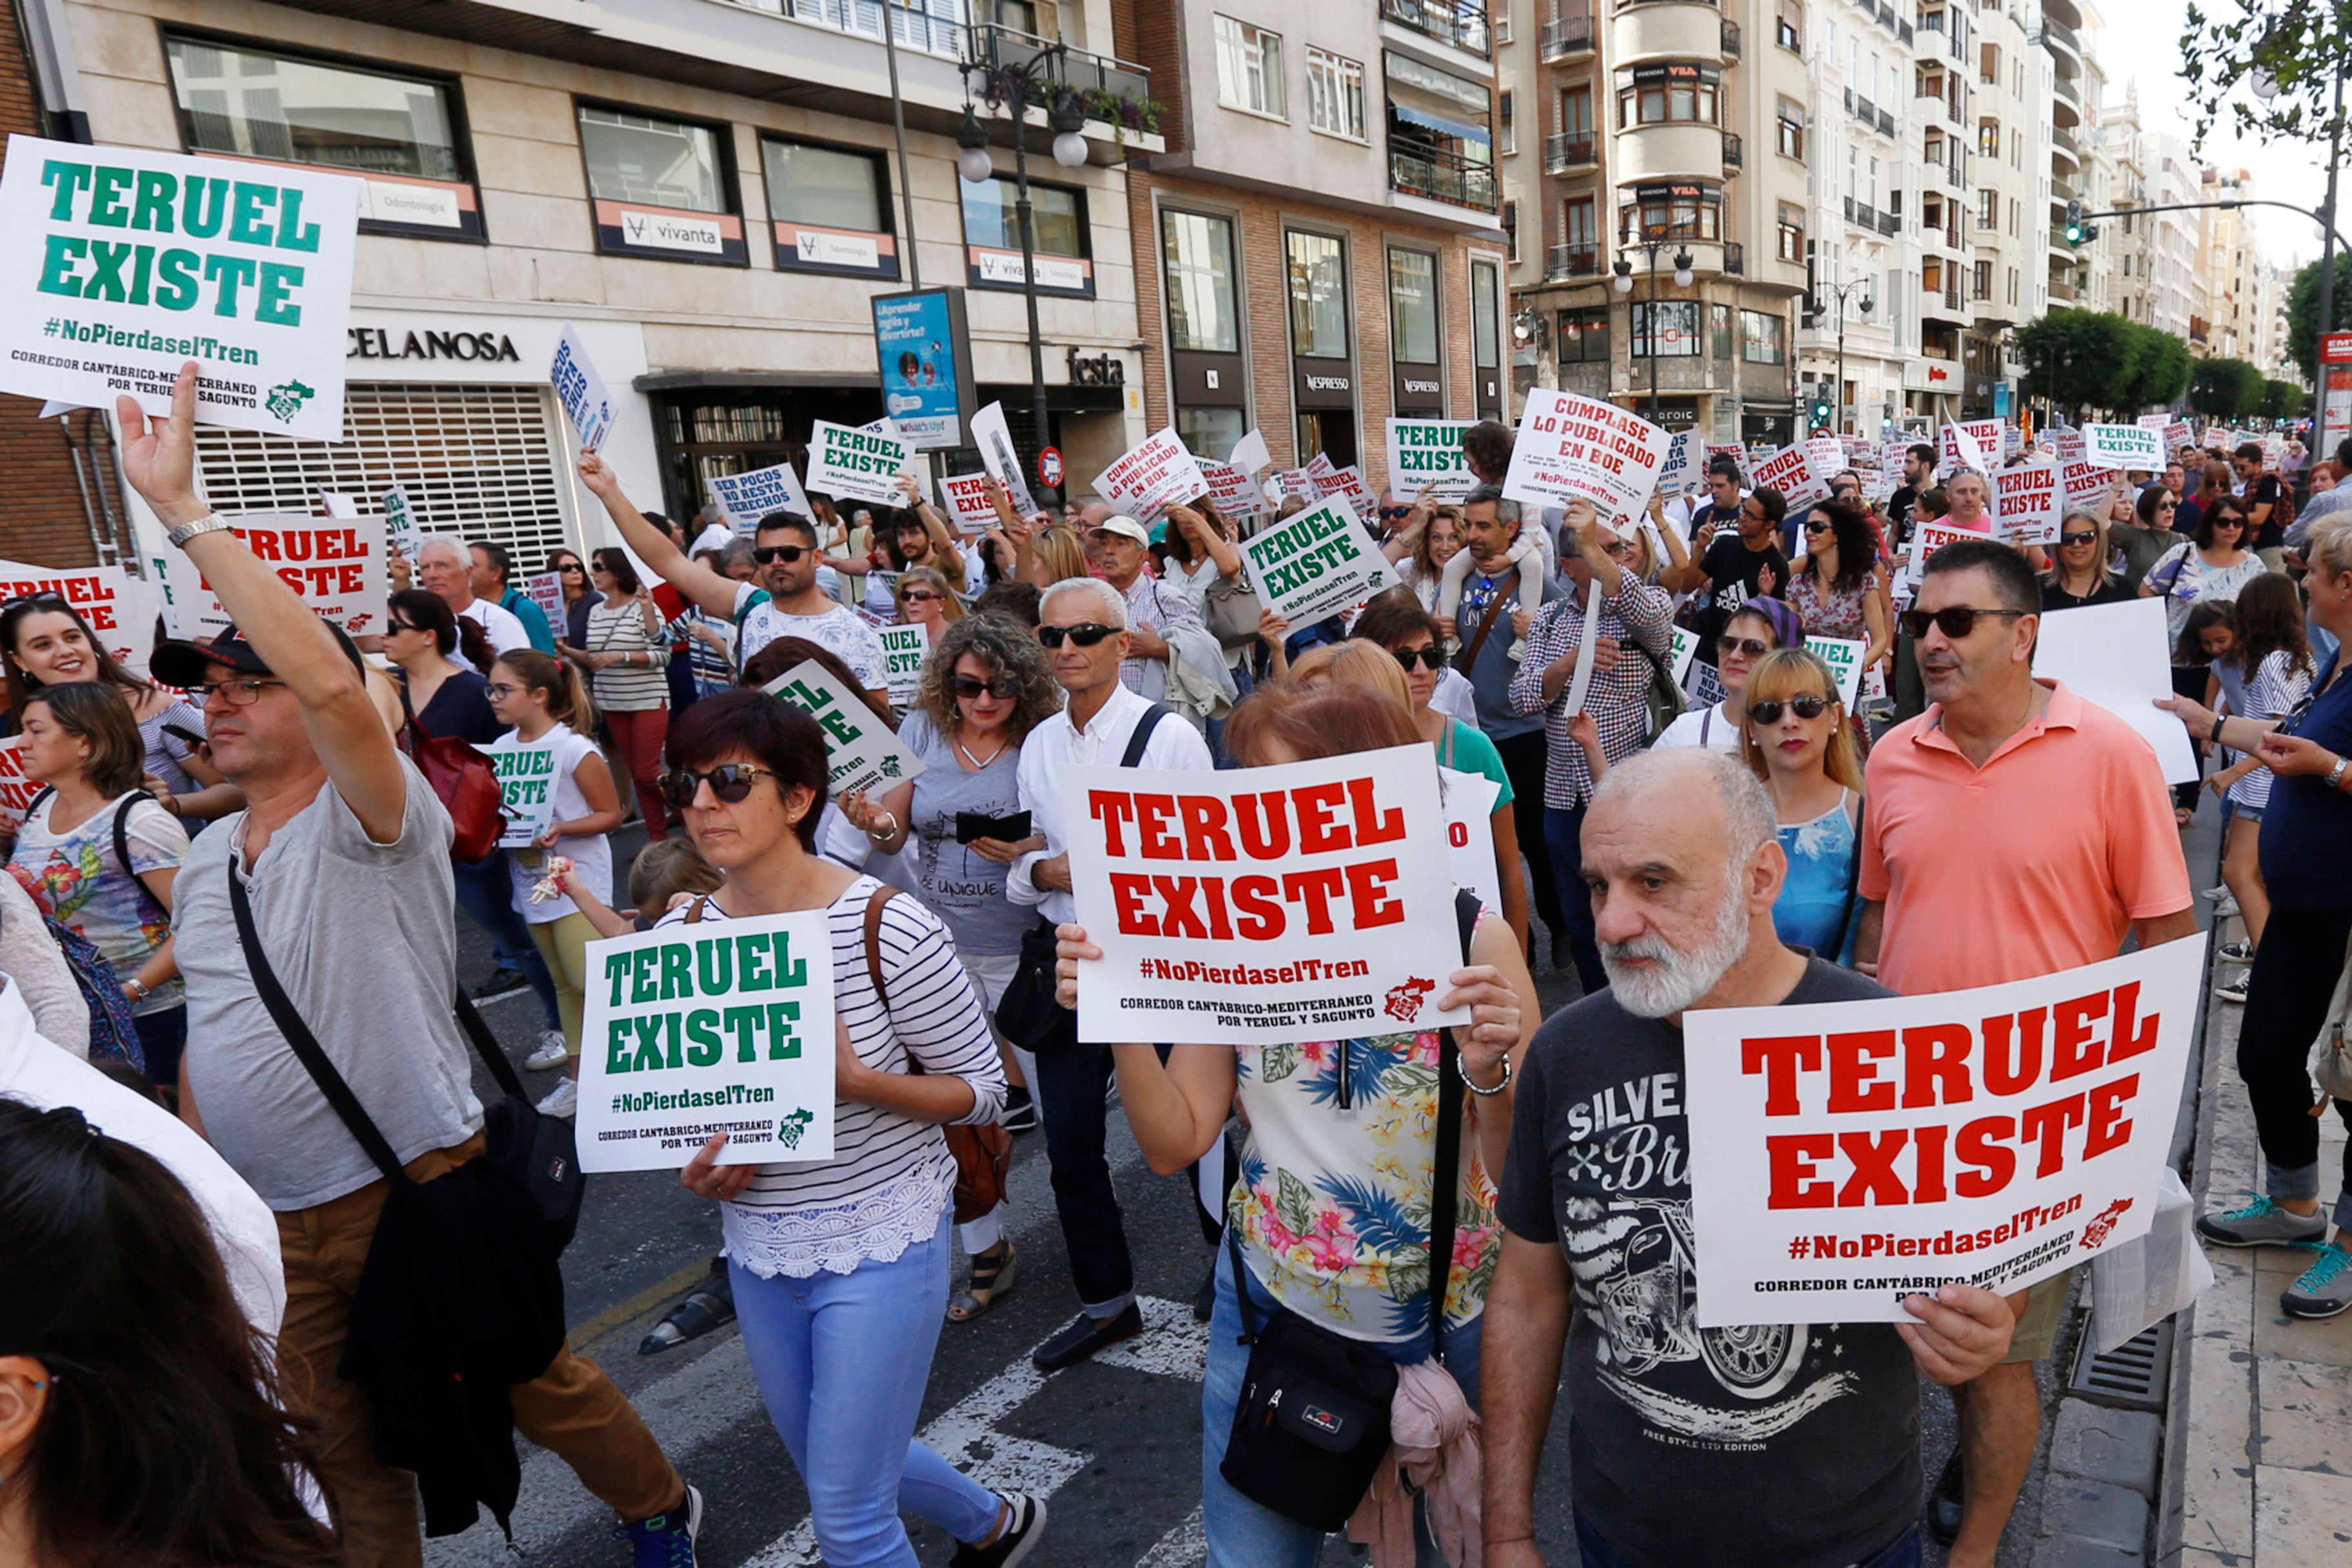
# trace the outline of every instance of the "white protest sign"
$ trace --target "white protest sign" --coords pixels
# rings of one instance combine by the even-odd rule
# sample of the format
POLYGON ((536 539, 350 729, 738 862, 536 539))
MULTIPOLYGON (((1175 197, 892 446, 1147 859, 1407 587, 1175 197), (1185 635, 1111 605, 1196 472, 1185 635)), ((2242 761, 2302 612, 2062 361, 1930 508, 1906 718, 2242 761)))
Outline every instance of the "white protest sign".
POLYGON ((327 516, 333 519, 348 519, 362 515, 359 507, 347 494, 321 489, 317 492, 327 516))
POLYGON ((1451 883, 1442 859, 1423 849, 1444 830, 1433 751, 1423 743, 1280 766, 1221 772, 1076 767, 1062 772, 1075 916, 1104 957, 1078 964, 1078 1038, 1090 1042, 1149 1039, 1183 1043, 1299 1042, 1426 1029, 1467 1020, 1467 1009, 1440 1010, 1446 977, 1461 963, 1451 883))
POLYGON ((1303 469, 1316 487, 1316 493, 1318 498, 1330 493, 1327 488, 1339 468, 1328 453, 1319 450, 1307 459, 1303 469))
POLYGON ((342 439, 346 342, 362 180, 310 167, 10 137, 0 189, 0 391, 106 409, 126 394, 150 414, 168 413, 172 384, 184 361, 198 362, 195 416, 198 422, 328 442, 342 439))
POLYGON ((1685 431, 1673 437, 1656 481, 1656 494, 1678 499, 1698 484, 1702 470, 1702 444, 1696 432, 1685 431))
POLYGON ((1232 466, 1253 477, 1273 464, 1270 450, 1260 429, 1253 428, 1236 441, 1226 460, 1232 466))
POLYGON ((2042 616, 2032 662, 2035 676, 2061 680, 2077 696, 2109 710, 2150 742, 2167 784, 2194 784, 2200 773, 2186 727, 2177 716, 2153 706, 2155 699, 2173 697, 2165 601, 2159 596, 2074 609, 2042 616))
POLYGON ((1001 402, 992 402, 977 413, 971 424, 972 443, 979 452, 984 468, 1004 485, 1015 510, 1027 518, 1038 510, 1015 452, 1001 402))
POLYGON ((1720 704, 1729 695, 1722 683, 1718 666, 1699 660, 1688 668, 1685 691, 1689 706, 1696 710, 1720 704))
POLYGON ((1915 527, 1905 576, 1916 583, 1922 574, 1925 561, 1945 544, 1962 540, 1986 538, 1985 531, 1971 530, 1939 521, 1919 522, 1915 527))
POLYGON ((1862 657, 1867 647, 1867 640, 1822 637, 1807 637, 1804 645, 1805 648, 1822 658, 1830 667, 1836 678, 1838 698, 1850 713, 1856 705, 1859 694, 1862 657))
POLYGON ((2053 453, 2062 464, 2085 461, 2086 445, 2084 435, 2082 429, 2068 427, 2051 432, 2053 453))
POLYGON ((2138 416, 2135 422, 2141 427, 2161 431, 2167 428, 2174 422, 2173 416, 2167 412, 2138 416))
POLYGON ((761 519, 775 511, 791 511, 814 521, 814 515, 797 476, 788 462, 742 473, 709 476, 704 481, 713 501, 719 506, 730 528, 740 536, 751 538, 761 519))
POLYGON ((1486 775, 1439 768, 1446 837, 1446 876, 1458 886, 1475 894, 1486 908, 1499 911, 1503 905, 1491 816, 1500 795, 1500 784, 1486 775))
POLYGON ((1360 603, 1402 581, 1357 520, 1336 500, 1324 500, 1240 542, 1250 580, 1264 605, 1289 621, 1294 629, 1303 629, 1360 603))
POLYGON ((12 835, 21 828, 32 801, 46 785, 26 775, 22 748, 24 738, 19 732, 0 739, 0 831, 12 835))
POLYGON ((1698 1326, 1907 1321, 1899 1300, 1956 1282, 2009 1293, 2145 1233, 2152 1215, 2179 1102, 2204 965, 2202 935, 2112 960, 2009 984, 1918 996, 1687 1013, 1682 1084, 1687 1108, 1698 1326))
POLYGON ((1669 657, 1669 673, 1676 687, 1686 687, 1687 675, 1698 649, 1699 639, 1696 632, 1676 626, 1670 628, 1671 639, 1669 657))
POLYGON ((551 740, 545 736, 537 743, 523 741, 516 731, 509 731, 482 749, 499 784, 506 827, 498 844, 501 849, 526 849, 533 847, 553 821, 554 794, 558 781, 556 754, 551 740))
POLYGON ((1670 438, 1666 431, 1610 404, 1568 393, 1536 387, 1529 390, 1503 489, 1507 498, 1539 507, 1563 507, 1571 500, 1591 499, 1604 520, 1643 510, 1654 492, 1670 438))
POLYGON ((2054 543, 2059 531, 2059 473, 2054 460, 2043 459, 1998 470, 1992 477, 1995 526, 1998 536, 2018 547, 2054 543))
POLYGON ((1204 461, 1200 464, 1211 500, 1220 513, 1229 519, 1253 516, 1272 510, 1262 491, 1253 479, 1240 468, 1229 464, 1204 461))
POLYGON ((1334 470, 1328 479, 1318 481, 1321 498, 1343 500, 1360 520, 1370 521, 1377 511, 1377 497, 1370 488, 1360 466, 1350 465, 1334 470))
POLYGON ((421 545, 422 532, 404 487, 394 485, 383 491, 380 500, 384 519, 387 548, 398 551, 404 559, 413 565, 416 563, 421 545))
POLYGON ((1813 472, 1808 453, 1801 446, 1783 447, 1756 466, 1753 471, 1754 489, 1772 489, 1780 491, 1791 514, 1813 503, 1829 498, 1828 485, 1813 472))
POLYGON ((1162 429, 1120 457, 1094 479, 1095 491, 1119 512, 1144 521, 1171 505, 1189 503, 1209 489, 1198 463, 1171 427, 1162 429))
POLYGON ((568 626, 568 610, 563 595, 562 574, 553 572, 532 574, 524 578, 521 586, 524 595, 546 616, 551 630, 568 626))
POLYGON ((1320 489, 1311 472, 1302 468, 1277 471, 1273 477, 1273 483, 1284 500, 1296 499, 1310 503, 1320 499, 1320 489))
POLYGON ((1816 480, 1826 489, 1830 483, 1847 465, 1846 455, 1842 442, 1833 437, 1815 437, 1808 439, 1803 445, 1809 468, 1816 480))
POLYGON ((2184 422, 2176 421, 2167 425, 2162 431, 2163 449, 2167 454, 2177 454, 2181 447, 2191 443, 2193 438, 2190 427, 2184 422))
MULTIPOLYGON (((1565 695, 1563 713, 1571 718, 1581 713, 1596 658, 1600 637, 1600 618, 1604 596, 1588 584, 1580 638, 1569 688, 1565 695)), ((1506 613, 1499 603, 1490 608, 1489 614, 1506 613)))
POLYGON ((791 668, 761 689, 813 718, 824 732, 828 752, 828 798, 837 798, 844 790, 871 791, 908 780, 925 771, 925 764, 908 752, 869 706, 864 695, 842 684, 813 659, 791 668))
MULTIPOLYGON (((322 519, 296 514, 247 514, 226 518, 237 537, 316 613, 354 637, 379 635, 384 630, 386 591, 385 522, 384 518, 322 519)), ((182 552, 170 549, 152 558, 163 586, 164 614, 174 636, 187 639, 207 638, 226 628, 232 621, 194 563, 182 552)))
POLYGON ((565 323, 551 366, 551 382, 584 451, 600 449, 615 418, 615 405, 572 323, 565 323))
POLYGON ((830 1159, 834 1152, 835 1044, 832 943, 827 916, 822 910, 662 928, 589 943, 576 1131, 580 1168, 591 1173, 681 1169, 717 1131, 730 1135, 714 1162, 723 1165, 830 1159))
POLYGON ((1402 501, 1414 501, 1433 486, 1435 502, 1458 502, 1478 482, 1462 448, 1462 437, 1474 422, 1391 418, 1386 422, 1389 487, 1402 501))
POLYGON ((980 536, 999 521, 989 490, 990 475, 984 473, 974 475, 944 475, 938 483, 947 503, 946 511, 960 533, 968 536, 980 536))
POLYGON ((2088 506, 2106 493, 2115 472, 2085 461, 2062 462, 2059 472, 2063 510, 2072 510, 2088 506))
POLYGON ((2093 424, 2084 426, 2084 460, 2106 468, 2159 471, 2165 465, 2159 432, 2136 426, 2104 424, 2093 424))
POLYGON ((887 696, 893 705, 903 710, 912 704, 921 682, 924 660, 930 647, 929 627, 919 624, 885 626, 876 630, 885 654, 887 696))
POLYGON ((847 499, 898 506, 904 500, 897 477, 910 462, 911 447, 888 434, 814 420, 808 450, 807 489, 841 500, 847 499))
POLYGON ((1965 468, 1987 475, 1993 471, 1995 456, 2000 452, 2001 422, 1997 420, 1945 425, 1942 442, 1942 459, 1939 470, 1945 477, 1965 468))
POLYGON ((144 677, 152 650, 154 625, 161 599, 155 585, 116 566, 93 566, 57 569, 0 559, 0 603, 53 594, 82 616, 104 651, 131 673, 144 677))

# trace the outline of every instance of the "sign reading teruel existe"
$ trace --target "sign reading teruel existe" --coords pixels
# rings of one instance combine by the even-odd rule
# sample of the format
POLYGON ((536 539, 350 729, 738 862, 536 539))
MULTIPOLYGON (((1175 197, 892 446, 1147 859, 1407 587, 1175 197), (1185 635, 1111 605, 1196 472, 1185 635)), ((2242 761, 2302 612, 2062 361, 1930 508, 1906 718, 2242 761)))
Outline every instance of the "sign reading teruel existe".
MULTIPOLYGON (((381 634, 384 628, 386 594, 385 520, 381 516, 328 519, 289 514, 242 514, 226 519, 236 536, 316 613, 354 637, 381 634)), ((205 639, 228 627, 232 621, 198 568, 183 552, 166 549, 151 557, 156 579, 162 584, 164 618, 173 637, 205 639)))
POLYGON ((1905 1321, 1900 1298, 1958 1282, 2010 1293, 2147 1230, 2174 1124, 2204 965, 2202 935, 2056 974, 1964 992, 1821 1005, 1690 1012, 1684 1021, 1699 1325, 1905 1321))
POLYGON ((1070 871, 1077 919, 1105 957, 1080 965, 1078 1033, 1085 1041, 1302 1041, 1423 1029, 1467 1021, 1466 1009, 1440 1010, 1460 957, 1451 889, 1438 844, 1445 823, 1431 748, 1419 744, 1268 768, 1203 773, 1093 767, 1068 770, 1070 871))

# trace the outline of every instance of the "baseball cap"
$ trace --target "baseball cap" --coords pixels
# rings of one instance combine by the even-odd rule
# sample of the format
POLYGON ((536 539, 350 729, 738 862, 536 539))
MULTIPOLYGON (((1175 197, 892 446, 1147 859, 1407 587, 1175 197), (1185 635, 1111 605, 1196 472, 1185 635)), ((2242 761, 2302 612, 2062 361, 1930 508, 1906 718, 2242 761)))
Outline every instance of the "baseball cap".
POLYGON ((1128 538, 1140 545, 1148 547, 1152 542, 1150 534, 1142 524, 1132 517, 1121 514, 1115 514, 1094 526, 1089 531, 1097 533, 1110 533, 1128 538))
MULTIPOLYGON (((149 672, 159 683, 190 690, 204 681, 207 665, 216 663, 252 675, 271 675, 271 668, 233 624, 208 641, 163 640, 155 645, 149 665, 149 672)), ((363 672, 366 667, 359 649, 339 626, 321 620, 348 658, 363 672)))

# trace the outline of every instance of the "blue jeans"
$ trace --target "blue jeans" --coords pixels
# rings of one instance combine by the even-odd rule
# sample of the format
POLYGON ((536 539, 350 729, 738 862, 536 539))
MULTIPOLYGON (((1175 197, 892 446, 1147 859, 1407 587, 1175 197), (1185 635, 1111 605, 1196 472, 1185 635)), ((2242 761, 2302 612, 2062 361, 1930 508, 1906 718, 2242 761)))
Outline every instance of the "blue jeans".
POLYGON ((961 1542, 978 1542, 996 1530, 1001 1500, 913 1436, 944 1312, 953 1247, 949 1215, 942 1215, 933 1236, 889 1262, 866 1261, 850 1273, 763 1279, 730 1259, 730 1268, 740 1328, 763 1403, 809 1493, 815 1539, 828 1568, 917 1568, 918 1560, 899 1516, 902 1510, 930 1521, 961 1542))
MULTIPOLYGON (((1923 1568, 1923 1542, 1920 1529, 1916 1524, 1886 1546, 1859 1562, 1854 1568, 1923 1568)), ((1587 1518, 1580 1510, 1573 1519, 1582 1568, 1626 1568, 1625 1560, 1600 1535, 1587 1518)), ((1689 1568, 1706 1568, 1703 1563, 1692 1563, 1689 1568)))
MULTIPOLYGON (((1239 1341, 1244 1330, 1230 1248, 1220 1247, 1202 1394, 1202 1510, 1208 1568, 1314 1568, 1325 1538, 1314 1528, 1276 1512, 1240 1494, 1220 1474, 1250 1352, 1239 1341)), ((1446 1365, 1475 1411, 1479 1407, 1478 1372, 1483 1320, 1450 1331, 1445 1340, 1446 1365)), ((1431 1346, 1426 1333, 1413 1342, 1378 1347, 1402 1365, 1427 1359, 1431 1346)), ((1416 1508, 1422 1568, 1438 1568, 1444 1561, 1416 1508)), ((1261 1321, 1276 1308, 1274 1298, 1254 1278, 1249 1279, 1253 1321, 1261 1321)))
POLYGON ((457 906, 489 937, 496 963, 520 972, 541 1000, 547 1029, 562 1029, 553 981, 521 917, 513 908, 513 887, 505 852, 496 850, 480 861, 453 865, 457 906))
POLYGON ((1581 878, 1580 830, 1589 805, 1588 801, 1569 808, 1544 807, 1545 837, 1573 960, 1585 994, 1591 994, 1609 984, 1597 946, 1595 923, 1590 895, 1581 878))

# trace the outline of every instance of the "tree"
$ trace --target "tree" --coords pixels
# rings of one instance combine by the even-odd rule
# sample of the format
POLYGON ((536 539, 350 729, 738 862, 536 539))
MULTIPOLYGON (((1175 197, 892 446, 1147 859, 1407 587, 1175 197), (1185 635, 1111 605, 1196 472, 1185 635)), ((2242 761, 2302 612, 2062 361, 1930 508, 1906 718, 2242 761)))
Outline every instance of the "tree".
POLYGON ((2146 348, 2137 364, 2137 376, 2116 395, 2119 410, 2133 413, 2174 406, 2186 391, 2195 362, 2184 339, 2137 321, 2130 324, 2146 348))
POLYGON ((2263 417, 2274 420, 2293 419, 2303 414, 2308 407, 2309 395, 2305 388, 2294 383, 2273 378, 2266 381, 2260 413, 2263 417))
MULTIPOLYGON (((2288 303, 2288 351, 2295 365, 2308 382, 2317 384, 2317 315, 2319 264, 2315 259, 2298 269, 2291 284, 2288 303)), ((2335 331, 2352 331, 2352 255, 2340 250, 2336 255, 2334 298, 2330 319, 2335 331)))
POLYGON ((2189 5, 2180 51, 2189 108, 2196 111, 2195 142, 2200 144, 2217 121, 2226 118, 2240 134, 2264 142, 2285 140, 2325 144, 2346 130, 2333 101, 2335 73, 2352 48, 2352 0, 2209 0, 2189 5), (2265 79, 2276 90, 2266 100, 2252 89, 2265 79))
POLYGON ((2198 414, 2216 420, 2230 421, 2259 414, 2266 382, 2257 368, 2243 360, 2215 358, 2198 362, 2187 388, 2189 405, 2198 414))
POLYGON ((2170 406, 2187 385, 2192 362, 2186 342, 2175 336, 2114 313, 2099 313, 2060 308, 2016 331, 2011 337, 2018 355, 2028 367, 2023 388, 2028 396, 2045 400, 2077 417, 2087 412, 2135 415, 2147 408, 2170 406))

